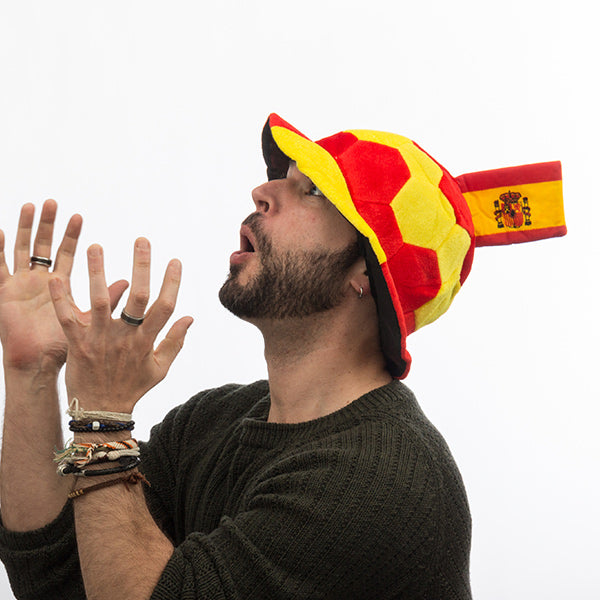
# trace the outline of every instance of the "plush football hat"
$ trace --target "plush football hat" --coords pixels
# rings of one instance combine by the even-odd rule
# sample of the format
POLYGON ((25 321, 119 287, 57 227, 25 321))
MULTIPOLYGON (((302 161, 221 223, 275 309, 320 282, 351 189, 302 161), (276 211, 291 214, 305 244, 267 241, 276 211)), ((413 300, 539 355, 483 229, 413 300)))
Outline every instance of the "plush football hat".
POLYGON ((559 161, 469 174, 455 178, 413 141, 396 134, 365 130, 344 131, 314 142, 275 114, 271 114, 263 130, 262 145, 269 179, 285 178, 290 160, 295 161, 299 170, 308 177, 360 233, 373 295, 377 305, 381 343, 390 373, 398 379, 408 375, 411 359, 406 347, 406 336, 433 321, 446 311, 470 271, 475 246, 508 244, 564 235, 566 231, 562 202, 561 167, 559 161))

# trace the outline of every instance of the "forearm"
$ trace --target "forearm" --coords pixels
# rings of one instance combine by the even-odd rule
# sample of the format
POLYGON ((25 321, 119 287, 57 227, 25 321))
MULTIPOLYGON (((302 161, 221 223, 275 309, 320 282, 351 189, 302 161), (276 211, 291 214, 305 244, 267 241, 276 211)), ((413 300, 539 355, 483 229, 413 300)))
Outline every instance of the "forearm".
MULTIPOLYGON (((181 276, 181 263, 174 259, 168 265, 158 299, 148 310, 150 263, 150 244, 141 237, 135 244, 131 292, 124 310, 129 319, 112 319, 101 246, 93 245, 88 250, 88 268, 90 279, 90 315, 86 317, 69 298, 65 285, 59 279, 51 278, 49 287, 56 314, 68 342, 66 381, 70 397, 77 397, 84 403, 80 406, 84 413, 113 413, 130 414, 138 400, 164 377, 183 344, 185 334, 192 321, 189 317, 180 318, 169 330, 165 338, 155 349, 154 342, 173 312, 181 276)), ((99 488, 74 498, 75 525, 81 569, 88 599, 96 600, 124 595, 135 600, 149 599, 173 552, 173 546, 154 521, 147 507, 142 486, 120 484, 99 488)), ((81 488, 98 484, 105 477, 122 478, 124 472, 109 475, 75 476, 75 485, 81 488)), ((75 443, 94 443, 103 441, 103 435, 87 431, 75 437, 75 443)), ((92 469, 96 463, 93 452, 83 459, 92 469)), ((121 431, 115 441, 127 439, 121 431)))
MULTIPOLYGON (((120 484, 94 490, 75 499, 74 503, 76 531, 82 573, 88 600, 98 600, 124 595, 132 600, 148 600, 173 552, 173 546, 154 521, 148 510, 141 484, 120 484)), ((80 489, 130 474, 129 472, 110 476, 75 478, 75 488, 80 489)), ((76 441, 108 441, 125 439, 123 435, 115 434, 96 436, 92 440, 89 434, 80 437, 76 435, 76 441)))
POLYGON ((63 447, 56 373, 39 370, 21 371, 6 368, 4 373, 6 393, 2 450, 0 469, 0 498, 3 524, 7 529, 15 531, 27 531, 37 529, 49 523, 57 517, 63 508, 71 485, 69 481, 57 476, 53 458, 55 448, 63 447))

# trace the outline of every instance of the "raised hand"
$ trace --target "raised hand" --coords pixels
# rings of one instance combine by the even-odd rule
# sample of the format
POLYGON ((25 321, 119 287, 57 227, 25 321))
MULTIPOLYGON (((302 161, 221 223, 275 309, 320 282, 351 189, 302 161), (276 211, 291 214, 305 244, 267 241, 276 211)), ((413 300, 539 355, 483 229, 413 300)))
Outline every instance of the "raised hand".
POLYGON ((83 409, 130 413, 136 403, 146 392, 163 379, 182 346, 187 330, 192 322, 192 317, 183 317, 172 326, 164 339, 155 350, 154 342, 174 311, 181 278, 181 262, 173 259, 167 267, 159 296, 144 316, 149 297, 150 265, 150 243, 141 237, 135 244, 131 291, 122 318, 111 319, 110 296, 105 280, 102 248, 95 244, 88 249, 88 266, 90 283, 91 316, 88 320, 71 299, 63 280, 59 276, 50 281, 51 294, 58 319, 68 341, 68 355, 66 373, 66 381, 69 397, 77 397, 83 409))
MULTIPOLYGON (((61 244, 57 252, 54 269, 31 261, 31 256, 50 259, 57 205, 54 200, 48 200, 43 205, 40 222, 31 252, 31 238, 35 206, 26 203, 21 210, 14 252, 14 271, 11 276, 6 262, 4 248, 4 234, 0 230, 0 339, 3 349, 3 361, 6 368, 26 371, 44 369, 57 372, 66 360, 67 344, 64 334, 57 320, 48 289, 48 283, 51 277, 61 281, 66 294, 70 297, 70 277, 76 248, 82 225, 81 215, 74 215, 69 221, 61 244)), ((115 305, 127 286, 127 282, 119 281, 110 288, 111 305, 115 305)))
MULTIPOLYGON (((3 526, 14 531, 26 531, 36 529, 50 523, 62 510, 71 482, 56 475, 56 466, 52 459, 54 449, 63 445, 57 388, 58 373, 67 356, 67 341, 58 320, 50 297, 49 282, 52 277, 59 281, 67 296, 71 298, 70 279, 74 256, 83 220, 78 214, 70 219, 55 259, 54 270, 49 266, 57 206, 52 199, 43 204, 38 230, 31 250, 32 227, 35 207, 27 203, 21 211, 15 245, 13 274, 8 269, 4 250, 4 235, 0 230, 0 340, 2 344, 6 393, 0 467, 0 497, 3 526)), ((110 298, 113 307, 128 285, 124 280, 111 286, 110 298)))

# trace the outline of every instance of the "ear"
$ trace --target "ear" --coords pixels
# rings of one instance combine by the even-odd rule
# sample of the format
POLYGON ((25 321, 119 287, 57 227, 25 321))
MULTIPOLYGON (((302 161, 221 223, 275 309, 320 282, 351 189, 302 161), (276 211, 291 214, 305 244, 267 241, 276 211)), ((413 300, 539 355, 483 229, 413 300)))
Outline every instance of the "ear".
POLYGON ((370 287, 369 278, 367 273, 365 259, 361 256, 351 268, 349 272, 349 284, 360 298, 370 294, 370 287))

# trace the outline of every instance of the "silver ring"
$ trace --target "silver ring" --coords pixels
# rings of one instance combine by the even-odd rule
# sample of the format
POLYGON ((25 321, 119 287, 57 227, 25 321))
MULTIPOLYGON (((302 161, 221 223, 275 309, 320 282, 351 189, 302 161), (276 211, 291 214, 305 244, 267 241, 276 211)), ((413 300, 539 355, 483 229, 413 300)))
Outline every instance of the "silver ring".
POLYGON ((36 264, 50 268, 52 264, 52 260, 48 258, 36 256, 34 254, 30 259, 30 263, 31 265, 36 264))
POLYGON ((136 317, 129 315, 124 309, 119 317, 127 324, 137 327, 140 326, 143 322, 145 317, 136 317))

